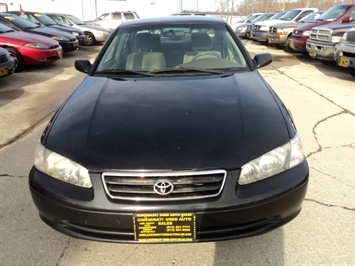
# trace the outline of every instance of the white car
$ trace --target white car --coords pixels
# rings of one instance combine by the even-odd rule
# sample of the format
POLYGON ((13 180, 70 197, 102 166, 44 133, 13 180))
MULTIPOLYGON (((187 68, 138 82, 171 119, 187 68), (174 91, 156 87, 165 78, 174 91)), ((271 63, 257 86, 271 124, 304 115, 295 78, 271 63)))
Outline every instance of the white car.
POLYGON ((111 31, 105 28, 100 27, 86 24, 85 22, 78 18, 72 15, 67 14, 51 13, 46 13, 46 15, 50 17, 56 22, 61 25, 70 26, 77 28, 84 32, 85 36, 85 45, 89 45, 90 46, 99 43, 105 42, 108 37, 110 36, 111 32, 111 31))
POLYGON ((139 17, 136 12, 130 11, 114 11, 116 12, 105 13, 98 17, 96 20, 92 21, 86 21, 87 24, 98 26, 108 29, 112 31, 116 29, 119 25, 126 21, 137 19, 139 18, 139 17))

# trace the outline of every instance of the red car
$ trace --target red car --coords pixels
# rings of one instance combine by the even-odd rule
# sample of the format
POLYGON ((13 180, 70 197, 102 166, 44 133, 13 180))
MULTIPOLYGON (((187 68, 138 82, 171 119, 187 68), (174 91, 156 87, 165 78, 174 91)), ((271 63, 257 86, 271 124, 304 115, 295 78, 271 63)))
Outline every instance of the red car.
POLYGON ((10 56, 14 58, 15 62, 15 72, 21 71, 26 65, 42 64, 54 62, 62 58, 63 53, 62 48, 57 41, 50 38, 33 34, 27 33, 20 31, 16 31, 9 27, 5 25, 0 23, 0 46, 8 50, 10 54, 10 56))

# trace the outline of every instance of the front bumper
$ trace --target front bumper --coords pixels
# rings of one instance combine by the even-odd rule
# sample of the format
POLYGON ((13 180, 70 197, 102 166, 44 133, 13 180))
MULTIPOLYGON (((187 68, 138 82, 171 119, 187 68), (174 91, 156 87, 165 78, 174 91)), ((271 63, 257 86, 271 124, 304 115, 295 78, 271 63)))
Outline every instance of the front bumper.
POLYGON ((306 49, 309 54, 312 58, 316 58, 321 60, 330 61, 334 61, 334 57, 335 45, 334 43, 326 43, 317 41, 309 40, 306 43, 306 49))
POLYGON ((61 45, 64 52, 71 52, 77 50, 78 50, 79 46, 79 43, 77 39, 75 41, 71 41, 65 42, 59 41, 60 45, 61 45))
POLYGON ((276 44, 285 45, 288 35, 269 34, 268 35, 268 42, 271 44, 276 44))
POLYGON ((99 174, 91 173, 93 189, 81 189, 54 179, 45 175, 34 168, 30 171, 29 183, 33 200, 43 221, 58 231, 71 236, 85 239, 110 242, 120 242, 139 243, 134 236, 134 214, 141 213, 194 213, 196 217, 196 238, 193 242, 226 240, 246 237, 265 233, 290 221, 300 212, 302 203, 305 197, 308 183, 308 166, 306 160, 302 164, 288 171, 260 182, 245 186, 240 186, 236 189, 237 184, 236 178, 239 174, 238 170, 228 172, 225 185, 221 194, 216 198, 183 201, 163 202, 144 202, 117 200, 109 199, 106 194, 99 174))
POLYGON ((266 31, 252 31, 251 34, 251 39, 252 39, 259 42, 267 42, 268 40, 268 32, 266 31))
POLYGON ((355 68, 355 53, 354 49, 352 45, 348 45, 341 43, 335 47, 334 58, 336 62, 339 66, 353 68, 355 68))
POLYGON ((304 53, 306 53, 307 52, 306 47, 306 42, 308 38, 300 37, 295 37, 293 34, 292 37, 290 40, 290 46, 293 50, 298 51, 304 53))

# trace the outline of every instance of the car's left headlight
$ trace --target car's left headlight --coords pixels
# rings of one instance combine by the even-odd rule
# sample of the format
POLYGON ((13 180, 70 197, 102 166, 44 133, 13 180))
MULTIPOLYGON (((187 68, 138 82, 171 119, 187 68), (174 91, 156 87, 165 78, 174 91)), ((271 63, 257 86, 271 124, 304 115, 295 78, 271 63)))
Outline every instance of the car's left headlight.
POLYGON ((331 42, 335 43, 339 43, 341 41, 342 37, 343 36, 332 36, 331 41, 331 42))
POLYGON ((79 33, 77 32, 72 32, 72 35, 76 36, 75 37, 79 36, 79 33))
POLYGON ((27 43, 23 46, 37 49, 48 49, 49 47, 47 45, 39 43, 27 43))
POLYGON ((301 141, 297 133, 294 138, 285 144, 272 150, 257 158, 249 162, 242 166, 240 176, 238 181, 239 185, 245 185, 259 181, 265 179, 292 168, 300 164, 305 158, 302 149, 301 141))
POLYGON ((35 167, 40 171, 52 177, 65 182, 78 186, 91 189, 92 185, 88 170, 86 168, 71 160, 44 147, 40 142, 35 149, 35 167))

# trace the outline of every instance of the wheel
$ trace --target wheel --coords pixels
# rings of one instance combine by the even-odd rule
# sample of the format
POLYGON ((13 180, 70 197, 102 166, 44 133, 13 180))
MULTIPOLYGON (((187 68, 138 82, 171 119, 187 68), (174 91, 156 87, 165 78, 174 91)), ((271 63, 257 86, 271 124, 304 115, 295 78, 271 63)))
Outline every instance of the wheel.
POLYGON ((14 66, 15 70, 15 72, 19 72, 24 69, 24 65, 25 67, 23 59, 21 55, 16 49, 9 47, 5 48, 7 49, 10 55, 14 60, 15 62, 14 66))
POLYGON ((355 68, 349 67, 348 69, 348 73, 355 78, 355 68))
POLYGON ((93 34, 89 32, 85 33, 86 40, 84 44, 88 46, 92 46, 96 44, 96 40, 93 34))
POLYGON ((290 45, 290 40, 291 36, 288 36, 288 37, 285 43, 285 51, 292 53, 296 53, 297 51, 294 50, 290 45))

